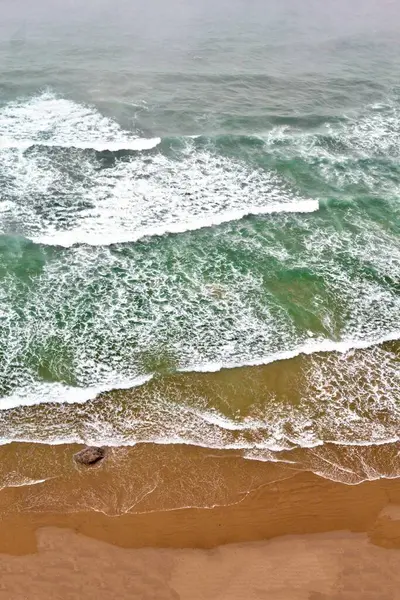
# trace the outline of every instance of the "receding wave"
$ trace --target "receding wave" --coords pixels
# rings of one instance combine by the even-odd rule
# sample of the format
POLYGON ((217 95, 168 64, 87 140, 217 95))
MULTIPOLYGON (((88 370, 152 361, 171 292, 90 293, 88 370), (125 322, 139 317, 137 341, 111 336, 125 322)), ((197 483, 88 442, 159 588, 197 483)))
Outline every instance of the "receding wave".
POLYGON ((22 477, 17 475, 13 473, 9 473, 7 477, 0 484, 0 491, 5 488, 26 487, 38 485, 43 483, 47 481, 52 478, 37 479, 33 479, 26 477, 22 477))
POLYGON ((290 502, 293 477, 303 471, 318 473, 322 477, 352 485, 381 478, 391 479, 399 476, 399 464, 396 444, 362 447, 341 447, 328 444, 315 449, 297 449, 277 454, 267 465, 257 460, 245 460, 237 451, 209 450, 191 446, 172 445, 140 444, 132 448, 108 448, 106 459, 99 468, 86 469, 84 474, 74 463, 73 454, 79 449, 75 446, 54 447, 42 444, 15 444, 0 448, 0 487, 6 487, 10 468, 21 478, 47 478, 41 485, 2 492, 2 514, 27 512, 62 514, 82 512, 85 519, 87 511, 96 511, 113 517, 131 513, 146 513, 191 508, 226 506, 240 503, 253 491, 272 484, 271 493, 281 493, 281 483, 288 479, 288 494, 290 502))
POLYGON ((131 446, 139 443, 182 444, 242 452, 244 457, 260 460, 281 459, 274 454, 301 448, 316 449, 326 444, 356 447, 389 443, 399 440, 400 413, 397 399, 400 389, 398 341, 343 353, 327 352, 305 355, 259 367, 248 367, 234 370, 227 375, 222 371, 214 373, 178 373, 154 378, 132 389, 100 394, 95 399, 79 404, 41 404, 17 407, 0 411, 3 441, 33 441, 54 444, 78 442, 119 446, 131 446))
MULTIPOLYGON (((70 386, 57 382, 49 382, 37 383, 30 387, 22 387, 15 389, 11 395, 0 398, 0 410, 7 410, 23 406, 30 406, 46 403, 57 403, 78 404, 90 401, 103 393, 130 389, 144 385, 153 378, 155 374, 150 374, 124 379, 115 374, 115 379, 110 379, 109 382, 103 381, 102 385, 78 388, 74 386, 70 386)), ((367 349, 387 342, 400 340, 400 330, 385 335, 378 339, 367 339, 339 341, 327 340, 320 340, 308 343, 295 349, 281 352, 256 359, 250 358, 242 362, 195 364, 185 368, 178 369, 177 372, 188 373, 212 373, 227 369, 234 369, 267 365, 282 361, 289 361, 299 356, 326 353, 346 354, 353 350, 367 349)), ((248 429, 247 425, 233 424, 232 429, 248 429)), ((73 439, 76 442, 82 441, 73 439)), ((107 443, 112 443, 109 439, 107 443)), ((63 443, 62 439, 59 443, 63 443)))

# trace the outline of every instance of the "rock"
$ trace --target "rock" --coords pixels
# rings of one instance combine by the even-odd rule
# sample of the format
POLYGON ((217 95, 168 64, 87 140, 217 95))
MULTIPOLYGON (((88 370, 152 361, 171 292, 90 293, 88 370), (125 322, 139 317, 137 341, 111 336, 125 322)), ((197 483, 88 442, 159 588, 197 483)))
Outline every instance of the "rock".
POLYGON ((74 455, 74 458, 76 462, 81 464, 88 465, 94 464, 105 457, 105 448, 91 446, 86 448, 85 448, 74 455))

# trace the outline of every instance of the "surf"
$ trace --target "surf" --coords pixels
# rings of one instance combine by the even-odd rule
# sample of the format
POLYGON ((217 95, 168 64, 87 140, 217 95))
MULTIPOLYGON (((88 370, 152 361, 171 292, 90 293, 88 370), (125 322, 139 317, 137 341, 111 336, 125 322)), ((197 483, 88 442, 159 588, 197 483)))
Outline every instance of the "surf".
MULTIPOLYGON (((80 244, 84 244, 96 246, 103 246, 136 242, 148 238, 189 232, 207 228, 212 228, 227 223, 258 215, 270 215, 282 213, 311 213, 319 210, 319 200, 304 200, 302 201, 273 204, 265 207, 250 207, 240 210, 225 212, 208 217, 199 217, 195 219, 140 229, 136 232, 121 233, 121 228, 111 232, 98 233, 83 230, 63 232, 58 231, 50 235, 46 234, 30 238, 37 244, 68 247, 80 244)), ((92 229, 97 230, 100 223, 93 223, 92 229)))
POLYGON ((104 152, 137 151, 149 150, 154 148, 161 143, 161 138, 157 137, 153 138, 139 138, 123 141, 104 141, 100 140, 86 141, 72 140, 67 143, 62 143, 57 141, 35 140, 14 140, 0 139, 0 150, 11 150, 15 149, 25 151, 35 146, 47 148, 58 148, 84 150, 93 150, 97 152, 104 152))
MULTIPOLYGON (((245 451, 249 458, 298 447, 318 447, 329 442, 353 445, 392 440, 397 426, 395 355, 379 346, 397 340, 399 306, 396 281, 399 265, 395 220, 386 218, 393 212, 393 197, 385 186, 378 212, 366 199, 346 193, 361 171, 370 186, 363 153, 385 154, 389 147, 381 139, 381 124, 367 107, 363 126, 347 118, 326 131, 294 131, 294 127, 244 136, 157 137, 157 132, 146 138, 140 129, 128 131, 94 107, 46 93, 4 105, 0 110, 2 196, 0 218, 3 235, 0 255, 2 347, 2 414, 7 430, 3 441, 15 439, 59 443, 69 441, 129 445, 144 442, 163 444, 191 444, 245 451), (307 393, 293 406, 284 392, 280 412, 276 410, 276 399, 265 384, 253 397, 249 368, 280 372, 284 382, 287 369, 307 374, 307 393), (232 393, 220 404, 220 394, 203 395, 213 377, 235 378, 238 368, 247 383, 239 414, 230 412, 232 393), (43 434, 30 432, 25 413, 40 421, 43 434), (380 384, 376 390, 363 375, 372 372, 380 384), (339 383, 344 372, 348 383, 344 394, 339 383), (386 424, 378 421, 381 409, 388 415, 386 424), (346 181, 337 174, 350 165, 346 181), (190 380, 183 394, 177 382, 190 380), (192 393, 199 376, 203 383, 192 393), (254 406, 244 408, 249 397, 254 406)), ((374 191, 383 162, 378 162, 370 193, 374 191)), ((292 393, 299 390, 298 382, 293 378, 292 393)), ((388 186, 395 191, 395 172, 388 186)))
POLYGON ((75 139, 71 134, 66 140, 65 125, 55 121, 61 132, 53 131, 51 140, 42 140, 38 133, 38 140, 15 140, 12 145, 6 138, 0 151, 0 172, 4 180, 0 226, 3 232, 21 235, 38 243, 70 247, 77 244, 104 245, 135 242, 144 238, 191 231, 242 219, 247 216, 283 213, 310 213, 319 210, 319 199, 300 196, 274 171, 251 167, 242 160, 219 154, 215 146, 206 147, 189 138, 181 139, 179 147, 174 149, 172 140, 165 149, 160 149, 160 138, 125 139, 128 134, 117 129, 115 140, 91 139, 75 139), (137 153, 120 155, 119 150, 136 149, 137 153), (145 151, 154 149, 149 156, 145 151))

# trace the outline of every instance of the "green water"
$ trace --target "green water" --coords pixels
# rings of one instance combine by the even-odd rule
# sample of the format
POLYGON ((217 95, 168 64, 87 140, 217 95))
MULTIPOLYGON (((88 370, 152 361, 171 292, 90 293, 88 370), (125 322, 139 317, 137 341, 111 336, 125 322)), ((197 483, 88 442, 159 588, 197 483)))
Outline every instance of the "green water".
MULTIPOLYGON (((400 168, 399 7, 372 2, 340 3, 245 2, 165 3, 98 2, 67 7, 41 1, 33 7, 22 1, 6 9, 0 24, 0 399, 3 439, 86 440, 132 443, 138 438, 193 441, 195 425, 185 428, 187 406, 231 421, 194 437, 199 445, 243 444, 243 440, 226 441, 223 430, 270 419, 271 392, 261 410, 252 396, 231 403, 246 406, 245 415, 236 414, 220 392, 206 402, 200 391, 179 395, 167 383, 174 373, 267 364, 307 354, 302 372, 307 391, 293 402, 305 408, 290 417, 299 429, 291 442, 312 444, 331 437, 319 420, 330 412, 329 397, 340 421, 341 406, 346 413, 346 433, 336 439, 368 440, 380 409, 390 416, 376 427, 376 441, 392 440, 397 427, 399 387, 397 349, 380 347, 381 342, 398 339, 400 308, 400 168), (114 399, 101 417, 101 428, 77 404, 65 410, 53 404, 90 401, 100 392, 134 387, 155 375, 162 378, 161 388, 148 387, 140 417, 114 399), (360 404, 354 411, 349 401, 352 377, 361 383, 360 404), (351 411, 363 424, 350 436, 351 411), (178 412, 163 409, 166 401, 178 406, 178 412), (157 422, 170 419, 170 425, 160 432, 157 422), (21 414, 11 410, 27 405, 21 414)), ((288 408, 282 400, 272 432, 260 426, 253 447, 285 445, 284 422, 288 408)), ((298 368, 288 359, 288 371, 298 368)))

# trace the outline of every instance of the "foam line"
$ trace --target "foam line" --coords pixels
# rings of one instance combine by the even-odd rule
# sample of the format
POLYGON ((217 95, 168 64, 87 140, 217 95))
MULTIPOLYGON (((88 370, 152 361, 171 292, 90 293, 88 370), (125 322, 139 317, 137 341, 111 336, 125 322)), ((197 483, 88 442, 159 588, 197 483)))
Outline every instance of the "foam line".
MULTIPOLYGON (((150 374, 130 379, 111 382, 107 385, 82 388, 78 388, 57 383, 43 384, 38 391, 37 397, 28 398, 29 391, 24 389, 15 391, 11 396, 7 396, 0 399, 1 409, 6 410, 22 406, 29 406, 46 402, 55 402, 53 392, 47 401, 45 388, 56 390, 58 399, 57 403, 79 404, 87 402, 102 393, 118 390, 129 389, 142 386, 152 379, 154 375, 150 374)), ((188 368, 180 368, 177 372, 216 372, 220 370, 265 365, 278 361, 291 359, 302 354, 307 355, 329 352, 334 352, 343 354, 354 349, 365 349, 383 344, 383 343, 400 339, 400 331, 393 331, 375 340, 350 340, 339 342, 328 340, 307 344, 290 351, 273 354, 257 360, 251 360, 234 363, 211 363, 195 365, 188 368)), ((207 411, 200 417, 208 422, 224 429, 232 430, 241 430, 256 429, 255 425, 238 424, 220 415, 207 411)), ((181 407, 187 411, 200 415, 196 409, 181 407)))
POLYGON ((260 366, 283 360, 287 360, 292 359, 302 354, 307 355, 329 352, 335 352, 343 354, 351 350, 360 349, 365 349, 388 342, 400 339, 400 329, 386 334, 377 339, 355 340, 346 340, 338 342, 331 340, 319 340, 314 343, 308 343, 291 350, 272 354, 255 360, 249 359, 248 361, 219 363, 207 363, 194 367, 184 368, 180 371, 187 372, 216 372, 225 369, 230 369, 251 366, 260 366))
POLYGON ((216 226, 226 222, 239 220, 246 216, 279 213, 305 213, 318 211, 318 200, 301 196, 274 171, 249 165, 245 160, 222 155, 212 143, 206 147, 191 137, 180 138, 178 146, 147 155, 140 152, 156 147, 162 140, 158 137, 147 139, 139 137, 134 132, 122 129, 116 121, 100 114, 95 108, 57 97, 47 92, 31 99, 13 102, 0 109, 0 171, 2 178, 2 199, 7 203, 0 208, 0 231, 19 235, 42 244, 68 247, 79 244, 100 245, 134 242, 143 238, 216 226), (76 152, 60 153, 60 149, 77 149, 116 152, 120 150, 134 150, 130 156, 116 156, 105 165, 102 157, 76 152), (53 148, 52 152, 43 150, 53 148))
POLYGON ((8 140, 6 139, 0 140, 0 150, 13 149, 26 150, 34 146, 54 148, 66 148, 88 150, 94 150, 100 152, 107 151, 114 152, 126 150, 140 151, 154 148, 161 143, 161 138, 156 137, 154 138, 137 138, 129 140, 117 141, 86 141, 72 140, 68 143, 64 143, 55 141, 33 140, 19 141, 21 140, 8 140))
POLYGON ((173 223, 142 229, 136 232, 120 231, 98 234, 79 230, 70 232, 66 231, 55 232, 51 235, 40 235, 31 239, 36 243, 46 245, 69 247, 79 244, 86 244, 94 246, 105 246, 120 243, 136 242, 144 238, 180 233, 214 227, 226 223, 240 220, 246 217, 254 215, 265 215, 277 213, 311 213, 319 210, 319 200, 303 200, 303 201, 279 203, 245 209, 225 212, 211 216, 197 218, 190 221, 173 223))
POLYGON ((15 390, 12 395, 0 398, 0 410, 6 410, 22 406, 31 406, 48 402, 52 402, 70 404, 81 404, 93 399, 102 393, 117 390, 131 389, 143 385, 152 379, 153 375, 150 374, 141 376, 117 380, 101 386, 79 387, 68 386, 60 383, 46 383, 37 385, 37 390, 34 396, 30 395, 30 390, 24 388, 15 390))

